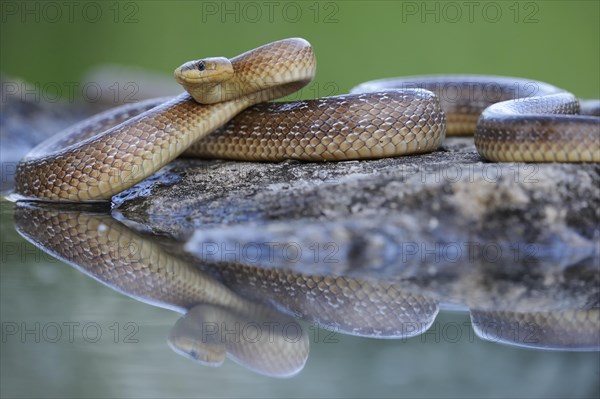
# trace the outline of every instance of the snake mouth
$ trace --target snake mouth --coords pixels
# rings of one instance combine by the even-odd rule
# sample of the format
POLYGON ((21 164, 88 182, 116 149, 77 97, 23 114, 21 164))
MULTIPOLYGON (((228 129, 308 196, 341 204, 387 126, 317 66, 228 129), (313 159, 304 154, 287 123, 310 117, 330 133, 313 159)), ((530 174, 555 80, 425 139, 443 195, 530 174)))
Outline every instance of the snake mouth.
POLYGON ((182 71, 176 70, 174 75, 176 80, 179 84, 198 84, 209 81, 210 79, 206 77, 196 77, 188 75, 185 74, 185 71, 182 71))

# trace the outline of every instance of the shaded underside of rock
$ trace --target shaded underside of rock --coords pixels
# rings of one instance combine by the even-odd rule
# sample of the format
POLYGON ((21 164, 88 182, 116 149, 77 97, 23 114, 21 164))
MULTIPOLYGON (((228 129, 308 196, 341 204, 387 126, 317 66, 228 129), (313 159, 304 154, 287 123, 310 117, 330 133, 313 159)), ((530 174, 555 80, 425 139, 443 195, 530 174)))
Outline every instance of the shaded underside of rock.
POLYGON ((475 233, 475 238, 500 238, 509 235, 513 241, 533 242, 544 232, 573 232, 588 240, 597 239, 600 202, 600 166, 592 164, 542 164, 490 163, 482 162, 470 138, 447 138, 442 149, 431 154, 374 160, 324 163, 304 163, 292 161, 277 163, 262 163, 185 159, 177 160, 143 182, 113 199, 118 217, 143 224, 152 230, 182 238, 191 235, 194 230, 214 225, 248 223, 269 223, 275 221, 299 221, 303 223, 347 221, 352 218, 366 218, 411 217, 416 219, 415 228, 439 225, 450 231, 475 233))

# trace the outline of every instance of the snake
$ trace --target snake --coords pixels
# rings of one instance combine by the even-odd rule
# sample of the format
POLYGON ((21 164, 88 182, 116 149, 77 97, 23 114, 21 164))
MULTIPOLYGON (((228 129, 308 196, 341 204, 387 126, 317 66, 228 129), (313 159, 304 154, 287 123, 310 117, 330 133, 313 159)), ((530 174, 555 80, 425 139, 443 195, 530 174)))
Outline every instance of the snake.
POLYGON ((316 75, 316 56, 310 43, 299 37, 269 43, 232 58, 214 57, 186 62, 175 70, 175 79, 187 91, 173 98, 149 100, 120 107, 89 118, 41 143, 18 163, 15 175, 15 192, 22 198, 65 202, 104 201, 144 179, 180 155, 256 161, 278 161, 290 159, 304 161, 332 161, 357 160, 420 154, 434 151, 440 147, 447 134, 474 134, 475 145, 483 160, 499 162, 600 162, 600 129, 597 104, 583 107, 573 94, 543 82, 493 76, 432 76, 376 80, 359 85, 348 94, 296 102, 268 102, 297 91, 309 83, 316 75))

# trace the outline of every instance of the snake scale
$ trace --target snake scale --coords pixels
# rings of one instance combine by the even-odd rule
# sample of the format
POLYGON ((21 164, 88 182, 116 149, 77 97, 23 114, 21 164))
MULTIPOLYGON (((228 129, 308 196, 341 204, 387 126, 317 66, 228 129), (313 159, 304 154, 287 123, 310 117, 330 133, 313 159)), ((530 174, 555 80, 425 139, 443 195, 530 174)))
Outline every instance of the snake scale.
POLYGON ((440 146, 446 134, 474 133, 476 146, 482 158, 493 161, 554 162, 600 162, 600 119, 592 115, 580 115, 580 102, 571 94, 548 84, 521 79, 480 76, 422 77, 373 81, 357 86, 352 94, 290 103, 263 103, 289 94, 308 84, 316 73, 316 57, 307 40, 295 38, 270 43, 230 59, 219 57, 187 62, 175 71, 176 80, 188 91, 172 99, 158 99, 121 107, 93 117, 51 138, 34 149, 19 163, 15 177, 17 195, 31 199, 72 202, 106 200, 147 177, 184 152, 188 155, 246 160, 275 161, 290 159, 313 161, 366 159, 432 152, 440 146), (448 96, 447 89, 456 90, 458 97, 448 96))

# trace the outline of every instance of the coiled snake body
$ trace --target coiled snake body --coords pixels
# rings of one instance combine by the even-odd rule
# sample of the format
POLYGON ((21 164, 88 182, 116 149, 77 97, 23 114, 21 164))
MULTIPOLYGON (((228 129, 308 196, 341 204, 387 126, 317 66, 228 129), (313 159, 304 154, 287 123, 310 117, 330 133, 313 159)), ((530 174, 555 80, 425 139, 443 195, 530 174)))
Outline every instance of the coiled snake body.
POLYGON ((375 81, 358 86, 353 94, 300 102, 258 104, 295 92, 313 79, 316 69, 316 60, 310 44, 302 39, 287 39, 268 44, 231 59, 211 58, 185 63, 175 71, 176 78, 188 92, 169 100, 159 99, 125 106, 91 118, 41 144, 19 163, 15 177, 17 193, 23 197, 54 201, 82 201, 105 200, 142 180, 187 150, 191 155, 249 160, 276 161, 286 159, 311 160, 343 160, 376 158, 430 152, 439 147, 446 134, 475 132, 475 142, 480 155, 492 161, 557 162, 600 162, 600 119, 589 115, 579 115, 579 102, 573 95, 544 83, 497 77, 429 77, 375 81), (458 98, 448 98, 443 91, 453 87, 461 91, 458 98), (255 104, 224 127, 218 129, 243 110, 255 104), (441 101, 429 89, 441 96, 441 101))

